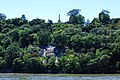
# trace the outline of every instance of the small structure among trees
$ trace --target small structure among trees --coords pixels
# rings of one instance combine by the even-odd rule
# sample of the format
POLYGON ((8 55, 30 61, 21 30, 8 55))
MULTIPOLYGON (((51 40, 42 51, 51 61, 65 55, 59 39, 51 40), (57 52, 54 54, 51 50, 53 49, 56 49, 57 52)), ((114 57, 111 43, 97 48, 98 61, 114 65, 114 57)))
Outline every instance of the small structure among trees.
POLYGON ((22 20, 26 20, 26 18, 24 14, 23 14, 21 18, 22 20))

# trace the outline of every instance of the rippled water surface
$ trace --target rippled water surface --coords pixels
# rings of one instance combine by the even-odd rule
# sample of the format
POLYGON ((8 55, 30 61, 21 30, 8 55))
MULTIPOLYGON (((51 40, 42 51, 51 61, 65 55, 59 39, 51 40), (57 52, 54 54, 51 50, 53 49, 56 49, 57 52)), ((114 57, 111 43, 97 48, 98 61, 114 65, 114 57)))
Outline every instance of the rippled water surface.
POLYGON ((97 75, 98 76, 91 75, 93 76, 85 75, 80 76, 82 75, 53 75, 55 74, 49 75, 50 74, 46 75, 47 74, 43 75, 45 74, 40 75, 32 74, 0 74, 0 80, 120 80, 120 76, 118 76, 114 75, 116 76, 112 75, 114 76, 108 75, 101 75, 103 76, 99 75, 101 76, 97 75))

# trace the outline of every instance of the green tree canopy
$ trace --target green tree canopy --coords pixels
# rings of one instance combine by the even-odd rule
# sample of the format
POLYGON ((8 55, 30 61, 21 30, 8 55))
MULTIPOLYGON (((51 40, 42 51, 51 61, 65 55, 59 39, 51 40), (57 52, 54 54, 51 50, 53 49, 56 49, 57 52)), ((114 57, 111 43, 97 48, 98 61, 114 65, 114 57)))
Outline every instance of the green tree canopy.
POLYGON ((106 10, 102 10, 99 14, 99 19, 102 23, 103 24, 108 24, 110 21, 110 15, 109 14, 110 12, 106 10))
POLYGON ((73 24, 81 24, 81 25, 85 23, 84 16, 81 15, 80 12, 82 10, 78 9, 72 9, 74 10, 70 10, 67 14, 69 15, 67 16, 71 16, 69 18, 69 22, 73 24))
POLYGON ((0 20, 5 20, 6 19, 6 15, 2 13, 0 13, 0 20))

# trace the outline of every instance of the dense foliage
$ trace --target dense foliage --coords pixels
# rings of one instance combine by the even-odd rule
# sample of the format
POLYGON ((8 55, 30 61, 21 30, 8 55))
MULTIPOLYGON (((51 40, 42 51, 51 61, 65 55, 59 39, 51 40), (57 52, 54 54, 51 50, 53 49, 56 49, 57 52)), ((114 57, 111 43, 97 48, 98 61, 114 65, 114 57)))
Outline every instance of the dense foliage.
POLYGON ((119 73, 120 71, 120 18, 115 18, 111 19, 108 11, 107 10, 103 10, 103 11, 99 13, 98 18, 94 18, 90 23, 86 23, 83 16, 79 13, 81 11, 78 9, 74 9, 67 13, 70 17, 69 21, 68 21, 64 23, 58 22, 60 23, 53 23, 50 19, 49 22, 45 22, 45 20, 41 19, 34 19, 31 21, 29 21, 25 19, 17 18, 9 19, 5 20, 6 16, 5 15, 1 13, 0 16, 0 72, 16 72, 37 73, 119 73), (57 51, 58 52, 49 52, 44 55, 45 56, 38 54, 38 53, 43 50, 45 46, 54 46, 57 51))

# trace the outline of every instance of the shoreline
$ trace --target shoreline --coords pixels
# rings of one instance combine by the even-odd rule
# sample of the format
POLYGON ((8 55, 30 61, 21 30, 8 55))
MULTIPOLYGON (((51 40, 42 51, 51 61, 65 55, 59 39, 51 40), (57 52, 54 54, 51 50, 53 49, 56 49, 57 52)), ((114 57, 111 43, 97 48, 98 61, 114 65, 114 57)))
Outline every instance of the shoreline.
POLYGON ((38 76, 73 76, 84 77, 82 76, 87 77, 93 77, 106 76, 120 76, 120 74, 40 74, 26 73, 0 73, 0 77, 4 75, 5 76, 33 76, 31 75, 38 76))

